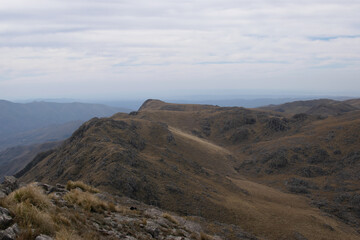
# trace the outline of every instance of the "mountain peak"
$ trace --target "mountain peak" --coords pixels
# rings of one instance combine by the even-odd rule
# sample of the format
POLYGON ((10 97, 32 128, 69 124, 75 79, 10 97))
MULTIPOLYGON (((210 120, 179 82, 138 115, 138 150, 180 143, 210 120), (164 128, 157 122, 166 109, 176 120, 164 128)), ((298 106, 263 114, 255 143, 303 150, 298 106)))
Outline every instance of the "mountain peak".
POLYGON ((141 106, 139 109, 139 111, 146 110, 154 109, 158 109, 161 106, 165 104, 166 103, 162 101, 157 99, 147 99, 141 106))

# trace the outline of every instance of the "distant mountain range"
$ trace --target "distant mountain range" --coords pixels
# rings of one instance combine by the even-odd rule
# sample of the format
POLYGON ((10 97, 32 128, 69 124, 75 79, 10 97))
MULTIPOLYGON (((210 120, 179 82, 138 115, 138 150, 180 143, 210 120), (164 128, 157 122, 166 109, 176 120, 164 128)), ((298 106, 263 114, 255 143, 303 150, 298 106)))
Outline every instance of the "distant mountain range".
POLYGON ((39 143, 50 141, 56 141, 64 139, 70 135, 82 122, 94 117, 107 117, 119 112, 129 112, 129 109, 119 108, 98 104, 72 103, 60 103, 36 102, 23 104, 0 100, 0 150, 12 146, 39 143))
MULTIPOLYGON (((360 239, 360 151, 360 119, 359 100, 337 101, 324 99, 309 101, 302 101, 254 109, 238 107, 222 107, 207 105, 167 103, 159 100, 147 100, 136 112, 116 114, 109 118, 94 118, 82 125, 58 148, 38 155, 22 170, 15 175, 24 182, 40 181, 52 184, 65 183, 69 180, 82 180, 111 193, 122 195, 187 216, 195 215, 217 222, 217 227, 224 223, 239 227, 261 239, 360 239)), ((239 236, 228 234, 225 239, 243 239, 239 236)))

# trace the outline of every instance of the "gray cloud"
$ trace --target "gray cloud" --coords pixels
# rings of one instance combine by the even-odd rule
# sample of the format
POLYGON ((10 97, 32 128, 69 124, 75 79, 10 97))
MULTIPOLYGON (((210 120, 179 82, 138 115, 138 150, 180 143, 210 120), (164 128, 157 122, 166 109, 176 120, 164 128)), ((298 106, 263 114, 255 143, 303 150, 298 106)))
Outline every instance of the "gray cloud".
POLYGON ((14 0, 4 2, 0 7, 0 98, 42 97, 77 97, 72 95, 77 93, 86 96, 96 94, 109 96, 131 91, 163 91, 172 89, 207 88, 253 89, 260 88, 287 90, 352 91, 360 88, 360 20, 358 16, 360 9, 360 2, 352 0, 306 0, 302 1, 262 0, 217 0, 173 1, 157 0, 153 1, 107 0, 103 1, 87 0, 14 0))

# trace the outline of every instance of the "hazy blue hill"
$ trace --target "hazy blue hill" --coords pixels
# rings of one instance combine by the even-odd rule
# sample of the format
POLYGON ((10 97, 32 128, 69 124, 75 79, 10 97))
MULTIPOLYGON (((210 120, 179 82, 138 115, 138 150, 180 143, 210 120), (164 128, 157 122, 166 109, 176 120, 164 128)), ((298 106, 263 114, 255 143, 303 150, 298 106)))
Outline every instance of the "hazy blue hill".
POLYGON ((8 147, 53 141, 60 141, 70 136, 74 130, 78 128, 82 123, 94 117, 108 117, 118 112, 130 112, 130 110, 125 108, 113 107, 101 104, 77 103, 79 102, 69 103, 39 102, 23 103, 16 103, 4 100, 0 100, 0 151, 8 147))
POLYGON ((61 144, 61 142, 49 142, 51 143, 36 144, 24 146, 17 146, 13 147, 0 151, 0 180, 1 182, 3 177, 9 175, 13 175, 20 170, 27 164, 40 152, 47 151, 61 144))
POLYGON ((81 120, 87 120, 93 117, 101 117, 110 116, 117 112, 127 112, 127 109, 117 108, 99 104, 71 103, 57 103, 41 102, 25 103, 27 104, 14 103, 2 100, 0 103, 0 136, 18 133, 55 124, 60 124, 72 121, 81 120))
POLYGON ((84 121, 80 120, 68 122, 61 124, 55 124, 41 128, 33 129, 19 133, 14 134, 4 135, 0 137, 0 150, 10 147, 22 145, 26 145, 37 144, 47 142, 61 141, 71 136, 71 135, 84 121))

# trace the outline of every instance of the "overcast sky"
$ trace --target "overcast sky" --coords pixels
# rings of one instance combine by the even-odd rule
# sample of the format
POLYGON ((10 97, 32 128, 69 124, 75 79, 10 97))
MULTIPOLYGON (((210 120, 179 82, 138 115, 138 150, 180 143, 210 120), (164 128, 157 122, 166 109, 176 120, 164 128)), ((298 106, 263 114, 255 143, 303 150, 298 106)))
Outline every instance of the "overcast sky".
POLYGON ((215 93, 218 89, 237 91, 302 92, 342 95, 360 95, 360 0, 214 0, 81 0, 13 0, 0 2, 0 99, 51 98, 115 98, 141 95, 182 94, 189 90, 215 93))

